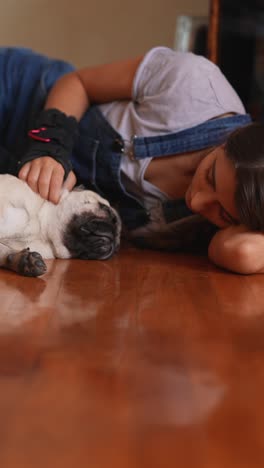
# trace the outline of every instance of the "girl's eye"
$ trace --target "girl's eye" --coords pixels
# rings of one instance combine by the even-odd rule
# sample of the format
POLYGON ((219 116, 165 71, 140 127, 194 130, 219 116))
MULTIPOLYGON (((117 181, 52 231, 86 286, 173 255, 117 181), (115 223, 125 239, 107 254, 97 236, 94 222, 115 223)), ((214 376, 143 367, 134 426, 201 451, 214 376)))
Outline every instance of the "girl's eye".
POLYGON ((219 214, 222 220, 223 221, 227 224, 230 225, 232 224, 231 220, 226 216, 224 210, 223 212, 222 208, 220 208, 220 212, 219 214))
POLYGON ((210 186, 213 186, 212 175, 212 166, 209 166, 211 167, 207 170, 206 174, 206 178, 207 182, 210 186))
POLYGON ((219 213, 222 220, 229 225, 237 225, 240 223, 234 219, 231 218, 230 215, 228 215, 223 208, 222 206, 220 209, 220 213, 219 213))

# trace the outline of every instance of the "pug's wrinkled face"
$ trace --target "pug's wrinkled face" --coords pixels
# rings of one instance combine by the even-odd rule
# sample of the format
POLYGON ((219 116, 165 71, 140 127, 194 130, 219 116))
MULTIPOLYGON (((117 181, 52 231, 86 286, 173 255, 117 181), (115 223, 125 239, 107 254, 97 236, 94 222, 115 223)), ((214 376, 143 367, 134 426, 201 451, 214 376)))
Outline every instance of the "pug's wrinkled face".
POLYGON ((72 258, 89 259, 98 259, 105 260, 111 257, 118 249, 120 244, 121 222, 116 210, 111 207, 109 202, 94 192, 87 190, 81 190, 77 189, 62 196, 61 201, 58 206, 59 212, 59 223, 62 228, 61 236, 63 244, 69 252, 72 258))

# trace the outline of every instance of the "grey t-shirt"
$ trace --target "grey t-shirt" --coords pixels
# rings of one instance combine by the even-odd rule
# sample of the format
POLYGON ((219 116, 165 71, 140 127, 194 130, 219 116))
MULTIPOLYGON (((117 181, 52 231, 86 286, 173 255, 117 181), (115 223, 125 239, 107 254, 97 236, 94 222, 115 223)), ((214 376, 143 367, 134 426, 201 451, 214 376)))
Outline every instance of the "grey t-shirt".
POLYGON ((217 66, 205 58, 189 53, 180 52, 164 47, 156 47, 146 53, 136 73, 133 85, 133 95, 131 101, 118 101, 100 106, 101 110, 108 121, 119 133, 124 138, 126 149, 121 162, 121 178, 126 189, 139 197, 148 209, 155 206, 157 201, 167 199, 167 196, 156 187, 144 179, 144 173, 152 158, 137 161, 130 158, 129 153, 134 151, 131 142, 134 136, 154 136, 183 130, 197 125, 226 113, 234 113, 245 114, 245 110, 241 101, 235 91, 217 66))

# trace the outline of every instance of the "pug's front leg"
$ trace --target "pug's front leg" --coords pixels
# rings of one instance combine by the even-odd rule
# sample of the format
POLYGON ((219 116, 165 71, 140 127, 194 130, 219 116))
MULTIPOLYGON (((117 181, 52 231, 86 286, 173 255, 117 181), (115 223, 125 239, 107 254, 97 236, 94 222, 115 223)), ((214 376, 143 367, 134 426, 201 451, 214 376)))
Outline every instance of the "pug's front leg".
POLYGON ((29 248, 24 249, 20 251, 16 251, 6 247, 2 250, 0 243, 0 265, 4 268, 11 270, 21 275, 32 277, 36 277, 41 275, 45 273, 47 269, 46 265, 41 256, 38 252, 31 252, 29 248))

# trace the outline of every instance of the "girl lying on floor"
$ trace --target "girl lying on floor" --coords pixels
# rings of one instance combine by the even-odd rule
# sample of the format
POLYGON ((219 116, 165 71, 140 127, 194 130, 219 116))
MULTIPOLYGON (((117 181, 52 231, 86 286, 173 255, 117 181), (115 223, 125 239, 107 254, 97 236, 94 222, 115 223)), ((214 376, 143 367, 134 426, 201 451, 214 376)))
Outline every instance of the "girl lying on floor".
POLYGON ((264 125, 252 122, 239 98, 218 67, 203 57, 175 51, 164 47, 157 47, 147 52, 144 56, 120 62, 75 70, 73 66, 63 61, 48 58, 26 49, 0 48, 0 120, 1 124, 0 143, 0 172, 15 174, 44 198, 58 204, 63 185, 71 190, 77 183, 97 192, 117 207, 123 223, 123 235, 144 247, 173 250, 195 250, 206 247, 210 258, 215 264, 235 272, 247 274, 264 272, 264 220, 263 216, 264 198, 264 125))

